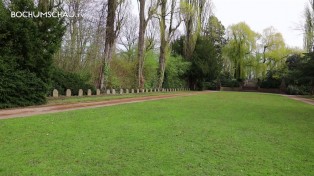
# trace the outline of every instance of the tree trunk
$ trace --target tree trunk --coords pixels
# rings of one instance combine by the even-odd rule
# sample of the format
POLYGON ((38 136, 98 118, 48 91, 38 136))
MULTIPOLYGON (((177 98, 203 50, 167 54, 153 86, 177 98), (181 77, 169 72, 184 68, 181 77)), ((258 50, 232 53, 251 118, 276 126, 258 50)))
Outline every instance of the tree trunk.
POLYGON ((167 0, 162 0, 161 3, 161 11, 160 28, 160 48, 159 65, 158 75, 159 77, 158 84, 158 88, 161 89, 164 80, 164 76, 166 63, 166 51, 167 47, 166 34, 166 8, 167 0))
POLYGON ((160 49, 159 65, 159 71, 158 71, 159 73, 158 88, 161 89, 164 81, 164 77, 166 64, 166 55, 165 57, 166 53, 165 55, 166 46, 161 46, 160 49))
POLYGON ((139 31, 138 48, 138 87, 141 89, 145 88, 144 87, 144 82, 145 82, 143 73, 144 67, 144 51, 145 43, 144 39, 146 26, 146 22, 144 14, 145 12, 145 0, 140 0, 140 5, 139 20, 140 18, 139 31))
POLYGON ((186 36, 185 45, 184 45, 185 47, 184 52, 185 58, 190 59, 191 59, 192 53, 193 52, 192 49, 192 38, 193 26, 192 19, 190 16, 186 24, 186 36))
POLYGON ((106 38, 104 52, 104 56, 103 63, 102 67, 103 67, 100 71, 100 89, 105 89, 106 87, 107 81, 105 76, 105 72, 110 68, 110 63, 112 59, 113 50, 115 42, 115 20, 116 4, 116 0, 108 0, 108 7, 107 11, 108 11, 107 17, 106 28, 106 38))

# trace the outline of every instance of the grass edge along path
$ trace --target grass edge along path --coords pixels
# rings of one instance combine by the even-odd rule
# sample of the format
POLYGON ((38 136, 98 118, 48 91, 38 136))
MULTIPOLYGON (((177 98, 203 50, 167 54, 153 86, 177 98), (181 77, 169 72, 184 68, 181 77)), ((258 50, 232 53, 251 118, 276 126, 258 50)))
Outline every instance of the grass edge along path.
POLYGON ((0 110, 0 120, 2 119, 22 117, 27 117, 35 115, 60 112, 74 110, 99 107, 110 106, 129 103, 134 103, 139 102, 156 100, 169 98, 173 98, 179 96, 188 96, 207 93, 211 91, 203 91, 201 92, 180 92, 176 93, 156 94, 140 95, 120 96, 113 96, 95 97, 71 98, 69 102, 66 101, 60 104, 51 104, 39 106, 33 106, 29 107, 21 108, 8 109, 0 110), (101 98, 96 101, 90 101, 94 98, 101 98))
POLYGON ((314 105, 314 98, 309 96, 304 96, 290 95, 282 95, 285 96, 291 99, 303 102, 304 103, 311 104, 309 105, 314 105))

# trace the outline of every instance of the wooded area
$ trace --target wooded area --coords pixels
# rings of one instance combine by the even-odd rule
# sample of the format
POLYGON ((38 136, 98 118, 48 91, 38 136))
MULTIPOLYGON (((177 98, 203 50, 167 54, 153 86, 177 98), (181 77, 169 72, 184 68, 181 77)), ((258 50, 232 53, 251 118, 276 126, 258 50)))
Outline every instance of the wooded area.
POLYGON ((64 93, 66 89, 76 90, 80 89, 103 90, 117 88, 137 88, 141 89, 162 88, 178 88, 187 87, 193 90, 216 89, 221 86, 234 87, 242 85, 245 80, 256 80, 259 87, 268 88, 278 88, 282 85, 289 94, 314 94, 314 56, 313 52, 314 30, 314 2, 310 0, 304 11, 304 49, 288 47, 285 43, 282 34, 273 27, 266 28, 260 35, 244 22, 225 27, 213 12, 213 3, 209 0, 137 0, 137 7, 132 0, 66 0, 62 1, 54 0, 5 0, 0 2, 0 92, 1 108, 42 104, 51 93, 53 89, 57 89, 60 93, 64 93), (18 11, 51 12, 65 12, 75 17, 45 18, 12 18, 10 13, 18 11))

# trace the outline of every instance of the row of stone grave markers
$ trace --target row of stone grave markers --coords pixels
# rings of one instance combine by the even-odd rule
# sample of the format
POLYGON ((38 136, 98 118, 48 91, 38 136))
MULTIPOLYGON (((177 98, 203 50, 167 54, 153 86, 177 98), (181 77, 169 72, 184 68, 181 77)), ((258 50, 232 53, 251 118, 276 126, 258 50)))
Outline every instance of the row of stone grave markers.
MULTIPOLYGON (((117 93, 115 89, 108 89, 106 90, 106 94, 108 95, 113 94, 111 95, 120 94, 139 93, 157 92, 169 92, 184 91, 188 91, 191 89, 187 88, 174 88, 176 89, 170 88, 166 88, 168 89, 163 88, 161 89, 130 89, 132 90, 126 89, 119 89, 119 90, 117 93)), ((53 92, 52 96, 56 98, 57 97, 59 97, 59 93, 57 89, 54 89, 53 92)), ((67 89, 66 92, 66 97, 71 97, 72 95, 71 89, 67 89)), ((93 95, 91 89, 88 89, 87 92, 87 96, 91 96, 93 95)), ((83 90, 81 89, 79 89, 78 94, 78 96, 83 96, 83 90)), ((97 89, 95 95, 101 95, 101 93, 100 89, 97 89)))

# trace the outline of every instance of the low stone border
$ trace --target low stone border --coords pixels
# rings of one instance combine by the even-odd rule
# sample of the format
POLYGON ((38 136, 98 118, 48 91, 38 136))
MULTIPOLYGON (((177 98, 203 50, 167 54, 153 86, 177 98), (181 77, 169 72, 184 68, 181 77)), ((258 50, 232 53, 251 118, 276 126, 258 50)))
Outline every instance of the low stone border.
POLYGON ((278 88, 279 89, 271 88, 261 88, 259 87, 255 89, 246 89, 242 87, 220 87, 220 91, 242 91, 240 92, 244 91, 248 91, 268 93, 273 93, 282 94, 285 92, 283 91, 282 90, 278 88))
POLYGON ((242 87, 220 87, 220 91, 241 91, 242 89, 242 87))
MULTIPOLYGON (((119 95, 126 94, 143 93, 162 92, 167 92, 186 91, 190 91, 190 89, 188 88, 164 88, 160 89, 154 88, 155 89, 150 88, 152 89, 130 89, 132 90, 126 89, 118 89, 120 90, 112 89, 108 89, 102 93, 108 95, 112 95, 121 94, 119 95)), ((61 95, 59 95, 59 91, 56 89, 54 89, 52 93, 52 96, 53 98, 57 98, 61 95)), ((67 89, 66 92, 65 96, 68 97, 69 97, 73 96, 72 93, 71 89, 67 89)), ((79 89, 78 94, 78 96, 84 96, 84 92, 83 89, 79 89)), ((88 89, 87 92, 87 96, 91 96, 93 95, 91 89, 88 89)), ((96 92, 96 96, 101 95, 102 95, 100 89, 97 89, 96 92)))

